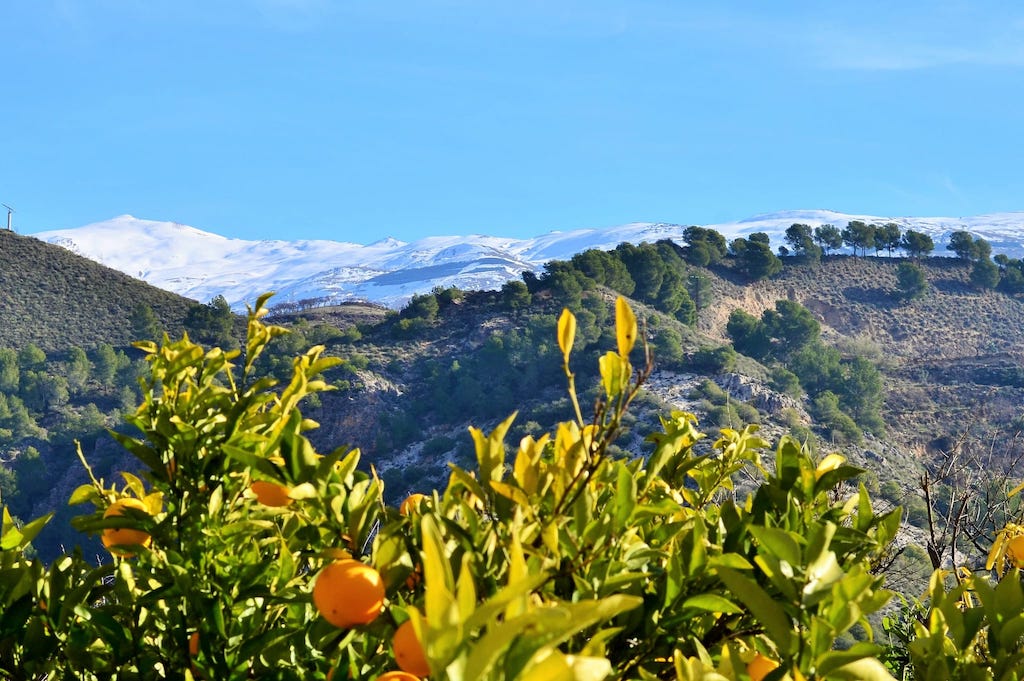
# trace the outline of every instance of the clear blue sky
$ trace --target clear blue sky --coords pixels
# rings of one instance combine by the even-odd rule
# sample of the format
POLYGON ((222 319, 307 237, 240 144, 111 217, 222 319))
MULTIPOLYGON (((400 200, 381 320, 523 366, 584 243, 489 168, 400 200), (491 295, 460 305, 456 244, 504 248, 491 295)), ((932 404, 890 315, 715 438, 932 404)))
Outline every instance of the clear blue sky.
POLYGON ((635 221, 714 223, 781 209, 822 208, 882 215, 961 215, 1024 209, 1024 7, 1016 2, 688 2, 681 0, 34 0, 0 5, 0 201, 14 205, 20 232, 72 227, 122 214, 179 222, 240 238, 331 238, 365 243, 390 235, 407 240, 433 234, 487 233, 514 236, 635 221))

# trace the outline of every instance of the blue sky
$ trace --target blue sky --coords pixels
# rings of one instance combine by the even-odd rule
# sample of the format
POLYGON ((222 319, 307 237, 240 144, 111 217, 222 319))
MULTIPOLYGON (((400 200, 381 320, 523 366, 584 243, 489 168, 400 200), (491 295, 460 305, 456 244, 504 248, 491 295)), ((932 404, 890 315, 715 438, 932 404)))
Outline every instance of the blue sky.
POLYGON ((524 237, 550 231, 647 221, 711 224, 782 209, 821 208, 881 215, 952 216, 1024 209, 1024 6, 1011 2, 693 2, 658 0, 449 0, 33 0, 0 6, 2 98, 0 113, 0 201, 14 205, 19 232, 73 227, 123 214, 174 221, 239 238, 326 238, 367 243, 389 235, 408 240, 427 235, 482 233, 524 237))

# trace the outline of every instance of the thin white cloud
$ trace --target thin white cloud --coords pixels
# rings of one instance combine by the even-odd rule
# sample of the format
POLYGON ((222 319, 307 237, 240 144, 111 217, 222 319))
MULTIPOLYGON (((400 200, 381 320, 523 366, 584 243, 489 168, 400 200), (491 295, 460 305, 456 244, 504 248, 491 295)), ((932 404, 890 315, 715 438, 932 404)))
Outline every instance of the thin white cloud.
POLYGON ((1015 7, 1009 12, 997 8, 979 9, 967 4, 948 2, 937 8, 933 3, 897 5, 887 8, 869 3, 865 5, 824 4, 800 12, 759 11, 729 3, 683 12, 663 8, 662 12, 638 12, 633 18, 633 24, 646 30, 708 36, 714 36, 722 43, 744 48, 754 46, 824 68, 858 70, 908 70, 957 65, 1024 67, 1024 17, 1015 7))
POLYGON ((941 186, 953 197, 961 201, 966 201, 967 198, 951 177, 947 174, 944 174, 939 177, 941 186))
POLYGON ((810 39, 822 67, 856 70, 909 70, 958 65, 1024 67, 1024 45, 1021 41, 996 38, 978 41, 973 44, 961 44, 926 41, 910 36, 895 40, 881 40, 869 34, 830 30, 817 34, 810 39))

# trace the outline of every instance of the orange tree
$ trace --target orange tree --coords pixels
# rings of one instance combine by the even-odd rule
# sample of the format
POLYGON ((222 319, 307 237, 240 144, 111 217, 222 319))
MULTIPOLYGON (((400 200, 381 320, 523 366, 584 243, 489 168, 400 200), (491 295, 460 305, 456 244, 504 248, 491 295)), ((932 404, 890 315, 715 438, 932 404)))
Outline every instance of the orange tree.
MULTIPOLYGON (((1011 523, 998 533, 991 547, 984 572, 973 572, 967 568, 934 571, 922 602, 913 599, 899 614, 885 618, 884 626, 894 644, 885 652, 890 667, 905 677, 925 681, 948 679, 1019 681, 1024 678, 1024 589, 1021 572, 1024 567, 1024 527, 1011 523)), ((1023 484, 1009 493, 1011 497, 1024 489, 1023 484)))
POLYGON ((844 484, 861 472, 835 454, 816 462, 796 440, 785 435, 772 449, 751 426, 707 440, 690 413, 666 414, 646 456, 627 460, 610 454, 624 415, 651 368, 636 343, 637 322, 625 300, 616 302, 616 347, 599 358, 601 399, 586 418, 579 406, 570 364, 576 319, 565 311, 556 331, 575 414, 548 436, 524 439, 509 452, 503 441, 513 416, 488 433, 472 428, 477 460, 473 471, 452 467, 449 485, 395 509, 384 507, 380 479, 359 469, 356 449, 318 455, 303 433, 316 425, 300 416, 301 398, 328 387, 319 374, 334 364, 318 346, 296 359, 287 385, 256 375, 255 362, 270 340, 286 330, 263 324, 265 296, 249 314, 247 342, 241 351, 206 350, 187 339, 141 344, 150 366, 142 404, 130 419, 140 433, 116 438, 142 463, 142 477, 125 474, 116 486, 96 479, 74 492, 71 503, 91 502, 97 510, 76 520, 82 531, 102 533, 112 551, 111 563, 96 567, 71 554, 46 567, 26 556, 24 548, 45 520, 18 528, 5 517, 0 558, 0 678, 134 679, 139 678, 373 678, 398 670, 457 680, 638 678, 778 681, 782 679, 890 679, 871 641, 836 651, 834 642, 883 606, 889 596, 871 569, 898 529, 899 512, 876 515, 864 487, 843 496, 844 484), (754 493, 738 499, 733 480, 742 472, 758 481, 754 493))

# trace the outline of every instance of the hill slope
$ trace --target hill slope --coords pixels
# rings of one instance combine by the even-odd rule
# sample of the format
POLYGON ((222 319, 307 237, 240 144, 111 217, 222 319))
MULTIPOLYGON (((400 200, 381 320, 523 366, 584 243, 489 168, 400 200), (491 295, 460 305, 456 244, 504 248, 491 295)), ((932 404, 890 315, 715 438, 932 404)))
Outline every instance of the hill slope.
POLYGON ((66 349, 71 346, 90 347, 102 341, 121 347, 132 341, 129 317, 134 307, 141 303, 148 305, 166 328, 178 332, 189 305, 193 302, 48 243, 0 229, 0 334, 0 347, 20 348, 32 342, 46 351, 66 349))
MULTIPOLYGON (((1024 300, 999 293, 977 291, 969 285, 969 268, 948 258, 933 258, 921 263, 931 286, 924 298, 904 304, 895 296, 897 259, 834 256, 813 267, 790 263, 775 279, 743 284, 727 266, 703 271, 712 280, 713 302, 700 313, 696 327, 686 327, 636 303, 652 331, 675 328, 687 359, 668 363, 655 352, 656 371, 648 391, 653 404, 696 411, 707 421, 707 400, 692 390, 708 375, 692 365, 692 355, 700 348, 729 343, 726 325, 730 311, 739 308, 757 317, 781 300, 795 300, 811 311, 821 325, 823 339, 847 358, 863 357, 882 370, 886 435, 849 448, 854 457, 864 450, 882 452, 893 462, 889 476, 902 476, 909 488, 915 478, 907 458, 912 451, 937 455, 949 439, 970 430, 978 439, 1012 431, 1024 397, 1024 300)), ((568 404, 557 405, 564 393, 559 367, 541 348, 552 343, 558 302, 536 303, 528 311, 504 309, 497 294, 476 294, 442 308, 437 320, 410 337, 398 334, 392 322, 367 329, 359 341, 333 348, 345 357, 359 356, 360 364, 349 391, 327 395, 314 417, 323 425, 316 437, 323 446, 347 442, 362 447, 384 470, 395 464, 387 459, 398 456, 399 468, 432 466, 442 475, 444 456, 466 455, 465 425, 505 416, 520 405, 520 426, 534 419, 544 426, 568 415, 568 404), (521 405, 508 400, 517 394, 533 396, 531 404, 521 405), (462 403, 478 405, 464 410, 451 406, 462 403)), ((766 427, 781 428, 788 408, 809 426, 807 396, 799 404, 766 386, 767 369, 742 356, 732 373, 713 377, 738 402, 753 400, 766 427)), ((597 354, 614 345, 608 338, 590 338, 594 345, 579 348, 578 386, 588 386, 597 354)))

